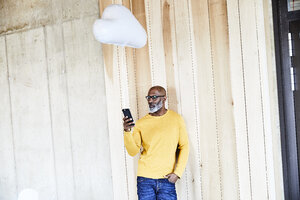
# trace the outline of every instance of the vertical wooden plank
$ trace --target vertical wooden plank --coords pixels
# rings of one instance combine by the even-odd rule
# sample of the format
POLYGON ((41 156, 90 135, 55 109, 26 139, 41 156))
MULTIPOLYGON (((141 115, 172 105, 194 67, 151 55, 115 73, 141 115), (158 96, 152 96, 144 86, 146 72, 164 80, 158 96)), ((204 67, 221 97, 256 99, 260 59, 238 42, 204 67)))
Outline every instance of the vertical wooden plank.
POLYGON ((122 120, 122 116, 121 112, 123 99, 121 90, 120 89, 120 71, 119 73, 120 65, 119 51, 117 48, 119 47, 114 47, 112 56, 114 63, 111 67, 112 77, 109 76, 107 71, 105 69, 105 80, 106 94, 108 105, 107 103, 108 116, 109 138, 111 150, 111 163, 113 184, 114 194, 114 199, 129 199, 128 184, 128 178, 125 153, 123 137, 122 120))
MULTIPOLYGON (((139 49, 135 49, 134 54, 135 70, 137 98, 138 112, 138 117, 142 117, 148 113, 148 105, 146 99, 145 101, 145 96, 146 96, 149 89, 152 85, 151 76, 151 69, 150 65, 149 48, 148 49, 149 42, 149 37, 147 43, 144 47, 139 49)), ((132 12, 137 19, 141 24, 146 31, 147 31, 146 17, 145 6, 146 6, 144 1, 136 0, 132 0, 132 12)))
MULTIPOLYGON (((117 46, 119 47, 114 47, 114 48, 116 55, 115 59, 117 60, 117 72, 116 77, 118 77, 117 81, 119 86, 119 96, 114 97, 120 100, 121 101, 117 104, 121 105, 121 108, 130 108, 129 84, 128 75, 128 65, 126 64, 130 64, 130 60, 127 60, 127 52, 125 47, 121 47, 117 46)), ((123 153, 125 169, 126 185, 127 195, 128 199, 133 199, 137 197, 136 190, 136 186, 134 185, 136 177, 134 173, 134 168, 133 166, 134 162, 134 158, 128 155, 126 151, 124 144, 123 146, 123 153)), ((122 121, 120 121, 120 128, 119 132, 123 132, 122 121)), ((118 139, 123 140, 123 137, 118 139)), ((121 113, 120 111, 119 109, 117 112, 121 113)), ((121 118, 122 118, 122 114, 121 114, 121 118)), ((120 141, 121 143, 124 141, 120 141)))
POLYGON ((246 104, 244 62, 242 54, 243 52, 243 44, 241 38, 240 13, 239 0, 232 0, 227 2, 228 23, 229 33, 230 60, 232 92, 234 107, 234 114, 236 138, 237 158, 239 181, 239 195, 240 199, 251 199, 251 182, 250 171, 248 131, 246 104))
MULTIPOLYGON (((112 162, 112 166, 114 194, 114 199, 125 199, 136 198, 136 181, 132 178, 135 176, 134 169, 134 160, 128 156, 125 149, 122 134, 123 130, 122 125, 122 120, 121 107, 130 107, 129 85, 127 64, 132 65, 132 60, 128 57, 127 53, 132 54, 124 48, 118 47, 111 45, 103 45, 102 44, 105 68, 105 83, 108 102, 107 106, 108 112, 108 123, 110 135, 110 141, 112 162), (119 133, 118 138, 112 133, 119 133), (118 119, 118 123, 115 122, 116 118, 118 119)), ((113 2, 110 1, 103 1, 99 0, 100 12, 103 12, 104 8, 113 2)), ((126 2, 126 3, 129 8, 129 2, 126 2)), ((114 2, 115 3, 123 3, 121 2, 114 2)))
POLYGON ((108 199, 112 199, 113 195, 111 175, 110 154, 109 142, 108 138, 106 102, 102 68, 101 49, 99 45, 94 39, 91 28, 96 16, 92 16, 77 20, 67 22, 63 24, 65 53, 70 115, 70 122, 72 133, 73 160, 76 192, 76 199, 97 199, 101 196, 104 196, 108 199))
POLYGON ((162 3, 162 29, 163 29, 162 33, 164 48, 165 64, 166 88, 168 95, 168 108, 177 112, 178 112, 179 100, 179 84, 177 70, 174 68, 177 68, 176 57, 176 42, 175 29, 174 6, 173 1, 169 0, 163 0, 162 3))
POLYGON ((272 141, 272 156, 269 156, 273 159, 274 165, 273 163, 274 169, 274 179, 275 199, 284 199, 283 182, 284 184, 283 177, 282 163, 281 148, 281 143, 280 130, 278 127, 280 126, 279 119, 279 115, 277 87, 276 68, 275 57, 274 34, 273 30, 274 30, 273 24, 272 5, 272 1, 262 1, 263 5, 264 25, 266 45, 267 50, 266 52, 267 60, 267 64, 268 86, 269 84, 268 92, 270 96, 270 110, 272 141))
MULTIPOLYGON (((103 49, 105 53, 104 56, 106 61, 111 55, 113 59, 113 65, 109 66, 106 66, 107 74, 106 78, 106 83, 114 85, 106 85, 107 97, 109 103, 108 108, 109 124, 109 128, 110 132, 116 132, 123 133, 122 122, 122 117, 121 108, 130 107, 129 90, 129 85, 127 63, 128 65, 127 58, 128 58, 126 54, 128 51, 123 47, 116 46, 110 45, 105 45, 103 49), (114 121, 117 115, 119 120, 117 127, 114 121), (114 101, 110 101, 110 99, 117 99, 114 101), (111 47, 112 52, 108 52, 111 47), (110 77, 109 72, 112 76, 110 77)), ((122 190, 122 192, 117 195, 115 195, 115 199, 123 198, 130 199, 136 198, 136 190, 134 187, 135 179, 134 168, 133 166, 134 162, 133 158, 129 156, 126 152, 124 145, 123 137, 119 137, 117 139, 111 136, 110 140, 110 144, 112 148, 112 158, 119 158, 116 160, 112 160, 113 173, 115 188, 114 186, 114 191, 118 191, 122 190), (123 171, 120 174, 120 164, 123 171), (122 180, 121 186, 119 180, 122 180), (118 149, 113 147, 118 146, 118 149)), ((122 4, 122 1, 113 1, 113 3, 118 4, 122 4)))
MULTIPOLYGON (((135 120, 139 119, 138 118, 137 96, 136 89, 135 64, 135 48, 125 47, 125 55, 126 65, 125 65, 127 70, 126 73, 126 79, 128 83, 128 94, 127 99, 128 97, 129 106, 135 120)), ((128 181, 127 181, 129 193, 129 199, 138 199, 137 194, 137 187, 136 189, 137 181, 136 183, 137 168, 139 156, 132 157, 128 155, 127 151, 125 154, 127 162, 128 181)), ((131 0, 125 0, 121 2, 132 12, 132 4, 131 0)))
MULTIPOLYGON (((133 70, 133 57, 128 57, 133 54, 133 49, 131 48, 122 47, 118 46, 113 48, 117 56, 113 58, 116 59, 117 68, 117 72, 116 77, 118 77, 117 81, 119 86, 119 95, 114 98, 119 98, 120 102, 117 104, 120 104, 122 108, 130 108, 132 104, 131 104, 130 100, 131 100, 129 91, 134 91, 130 87, 133 83, 131 80, 129 83, 129 77, 128 73, 129 68, 133 70)), ((134 165, 137 160, 137 155, 136 157, 132 157, 127 153, 124 144, 122 150, 122 155, 124 158, 125 171, 124 176, 125 174, 126 181, 127 199, 137 199, 136 184, 136 171, 134 171, 134 165)), ((129 1, 118 0, 113 3, 120 4, 126 3, 125 4, 130 11, 131 7, 129 1)), ((122 121, 120 121, 120 128, 119 132, 123 132, 122 121)), ((123 143, 123 137, 120 137, 120 143, 123 143)), ((116 112, 122 113, 118 109, 116 112)), ((121 118, 123 117, 121 114, 121 118)))
MULTIPOLYGON (((275 127, 277 126, 273 122, 278 122, 278 118, 279 114, 277 113, 277 119, 272 119, 272 105, 278 98, 274 95, 274 91, 271 87, 274 82, 274 78, 276 82, 276 75, 265 66, 273 66, 273 70, 275 70, 275 63, 270 60, 272 55, 267 55, 274 52, 274 45, 272 49, 272 44, 268 39, 270 36, 273 40, 273 32, 272 34, 273 27, 270 21, 269 16, 270 11, 267 4, 267 1, 261 1, 255 0, 256 9, 257 43, 259 51, 260 71, 261 87, 262 105, 264 122, 265 136, 264 134, 265 144, 266 172, 269 197, 271 199, 281 198, 283 194, 281 189, 276 190, 275 175, 275 168, 281 169, 282 164, 278 166, 274 164, 276 159, 281 160, 281 156, 277 156, 273 157, 273 151, 277 151, 279 155, 282 155, 277 150, 273 148, 273 138, 280 137, 277 130, 272 130, 272 126, 275 127), (270 77, 274 77, 272 82, 269 81, 270 77), (268 8, 264 8, 265 5, 268 8)), ((274 112, 278 111, 278 110, 273 108, 274 112)), ((278 176, 282 173, 278 171, 278 176)))
POLYGON ((1 167, 0 174, 0 199, 17 199, 17 178, 15 162, 15 157, 13 135, 13 130, 11 118, 11 110, 10 93, 7 68, 8 66, 7 60, 5 36, 0 37, 0 92, 1 96, 0 101, 0 158, 1 167))
MULTIPOLYGON (((138 118, 137 96, 136 91, 136 79, 135 74, 134 57, 134 53, 135 53, 133 48, 126 47, 125 50, 126 67, 127 71, 126 76, 126 81, 128 81, 128 94, 127 98, 129 103, 128 106, 133 114, 134 120, 137 120, 138 118)), ((136 177, 137 173, 137 168, 139 156, 131 157, 126 151, 125 153, 127 164, 127 169, 128 179, 127 181, 129 193, 129 199, 137 199, 136 177)))
POLYGON ((203 193, 202 182, 203 180, 201 176, 202 162, 202 158, 200 154, 199 136, 200 132, 199 126, 198 105, 198 86, 196 77, 197 71, 197 64, 195 60, 194 44, 193 37, 194 39, 191 15, 191 6, 189 5, 189 1, 174 1, 174 6, 176 29, 177 51, 178 72, 179 76, 181 96, 181 104, 182 114, 185 120, 187 126, 187 130, 189 134, 190 148, 190 154, 185 176, 187 176, 186 183, 187 187, 186 194, 186 199, 203 199, 202 191, 203 193))
MULTIPOLYGON (((177 55, 176 26, 175 16, 174 1, 172 0, 162 0, 161 3, 162 12, 161 16, 162 26, 162 32, 164 52, 165 65, 166 87, 168 99, 168 108, 182 114, 181 105, 179 79, 177 59, 177 55)), ((183 176, 176 184, 176 187, 178 198, 183 200, 188 199, 187 172, 185 172, 183 176)))
POLYGON ((232 94, 231 89, 231 80, 229 62, 229 53, 228 30, 227 7, 226 0, 211 0, 209 3, 209 10, 211 33, 211 40, 213 68, 215 88, 216 119, 217 133, 217 140, 220 168, 221 192, 221 199, 238 199, 238 179, 237 170, 235 134, 233 127, 234 127, 232 94), (232 162, 228 162, 229 159, 232 162))
POLYGON ((256 29, 257 39, 258 57, 260 65, 259 66, 259 71, 261 99, 262 112, 264 133, 264 149, 265 159, 266 181, 268 193, 268 199, 275 199, 275 192, 274 171, 274 166, 272 148, 273 150, 272 138, 271 119, 269 85, 268 81, 267 58, 267 49, 265 36, 265 20, 263 12, 264 12, 263 5, 263 1, 259 0, 255 0, 256 29))
POLYGON ((166 87, 166 76, 165 69, 164 50, 162 32, 162 18, 163 20, 161 13, 162 10, 161 5, 161 1, 145 0, 145 11, 147 23, 148 43, 150 61, 152 81, 152 85, 160 85, 164 87, 166 87))
MULTIPOLYGON (((113 46, 111 45, 106 44, 102 44, 104 62, 104 66, 108 76, 112 79, 113 73, 111 65, 112 67, 113 65, 113 46)), ((101 17, 104 10, 108 5, 112 4, 112 0, 99 0, 99 5, 100 13, 101 17)))
POLYGON ((221 199, 221 190, 220 171, 219 154, 217 141, 218 135, 216 120, 215 83, 214 70, 212 54, 212 40, 211 36, 212 32, 210 23, 209 6, 208 1, 204 0, 199 1, 195 0, 192 0, 191 3, 193 23, 195 39, 195 45, 198 70, 197 74, 199 95, 198 99, 199 107, 200 141, 201 161, 202 191, 203 199, 221 199))
POLYGON ((47 54, 47 62, 49 79, 50 101, 50 108, 52 120, 55 160, 55 164, 57 177, 57 188, 58 198, 64 200, 75 199, 74 177, 72 147, 72 134, 70 129, 68 97, 65 62, 64 49, 64 42, 62 32, 62 25, 54 25, 45 27, 46 50, 47 54))
POLYGON ((57 199, 56 188, 53 148, 51 132, 51 122, 49 110, 47 75, 43 28, 40 28, 22 33, 15 34, 7 36, 7 49, 11 90, 12 108, 12 115, 14 131, 14 136, 16 156, 16 162, 18 178, 18 192, 26 188, 32 188, 38 191, 41 199, 57 199))
MULTIPOLYGON (((124 50, 124 58, 125 62, 123 67, 127 68, 126 69, 125 74, 126 72, 125 76, 127 83, 128 97, 128 105, 126 106, 129 106, 133 115, 136 120, 137 118, 137 106, 136 87, 135 66, 135 49, 130 47, 125 47, 124 50)), ((129 9, 132 13, 132 4, 131 0, 123 0, 123 5, 129 9)))
POLYGON ((240 2, 241 28, 242 34, 244 68, 245 72, 245 85, 246 93, 247 115, 249 138, 250 166, 250 170, 252 194, 253 199, 269 199, 267 184, 264 143, 264 124, 262 114, 262 103, 260 87, 261 81, 259 75, 259 68, 261 64, 258 59, 259 53, 257 47, 256 19, 255 12, 255 2, 241 1, 240 2))

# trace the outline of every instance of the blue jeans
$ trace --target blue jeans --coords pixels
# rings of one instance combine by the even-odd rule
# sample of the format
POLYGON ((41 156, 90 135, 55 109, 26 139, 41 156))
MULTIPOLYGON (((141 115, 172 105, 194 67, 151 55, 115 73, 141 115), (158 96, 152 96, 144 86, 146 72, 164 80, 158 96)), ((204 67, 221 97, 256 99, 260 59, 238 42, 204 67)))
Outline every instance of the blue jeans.
POLYGON ((137 187, 138 199, 141 200, 177 200, 177 195, 176 193, 175 184, 168 181, 168 179, 154 179, 142 177, 137 177, 137 187))

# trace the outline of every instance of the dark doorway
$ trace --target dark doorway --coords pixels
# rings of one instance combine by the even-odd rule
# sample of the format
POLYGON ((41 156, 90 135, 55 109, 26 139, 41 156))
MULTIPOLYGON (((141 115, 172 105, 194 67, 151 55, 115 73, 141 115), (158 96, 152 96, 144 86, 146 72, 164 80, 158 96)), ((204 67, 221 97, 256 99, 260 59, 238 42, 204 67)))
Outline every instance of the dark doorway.
POLYGON ((298 166, 300 166, 300 20, 296 20, 298 21, 293 21, 289 23, 289 46, 291 62, 291 68, 292 68, 294 72, 292 77, 294 80, 292 81, 294 85, 292 89, 293 89, 294 93, 294 101, 296 128, 297 143, 298 151, 298 166))
POLYGON ((280 122, 281 140, 282 152, 284 184, 285 199, 290 200, 300 200, 300 186, 299 182, 300 178, 300 117, 300 34, 300 9, 291 9, 291 5, 295 5, 295 1, 287 0, 272 0, 273 11, 274 31, 276 58, 277 81, 279 104, 280 122))

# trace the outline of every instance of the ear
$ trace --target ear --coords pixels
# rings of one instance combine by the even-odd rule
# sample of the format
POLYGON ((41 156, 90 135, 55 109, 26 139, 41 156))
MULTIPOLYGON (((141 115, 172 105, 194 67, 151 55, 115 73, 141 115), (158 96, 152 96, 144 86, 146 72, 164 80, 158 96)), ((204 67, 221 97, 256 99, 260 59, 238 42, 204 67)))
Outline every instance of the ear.
POLYGON ((164 96, 163 99, 164 103, 167 99, 167 96, 164 96))

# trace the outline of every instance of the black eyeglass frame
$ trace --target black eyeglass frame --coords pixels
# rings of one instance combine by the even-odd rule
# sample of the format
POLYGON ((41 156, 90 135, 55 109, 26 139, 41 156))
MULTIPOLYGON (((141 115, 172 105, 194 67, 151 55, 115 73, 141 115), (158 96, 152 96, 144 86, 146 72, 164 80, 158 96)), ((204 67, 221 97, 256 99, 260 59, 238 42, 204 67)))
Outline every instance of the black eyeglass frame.
POLYGON ((152 96, 145 96, 146 100, 151 100, 149 99, 155 100, 160 97, 165 97, 165 95, 154 95, 152 96))

